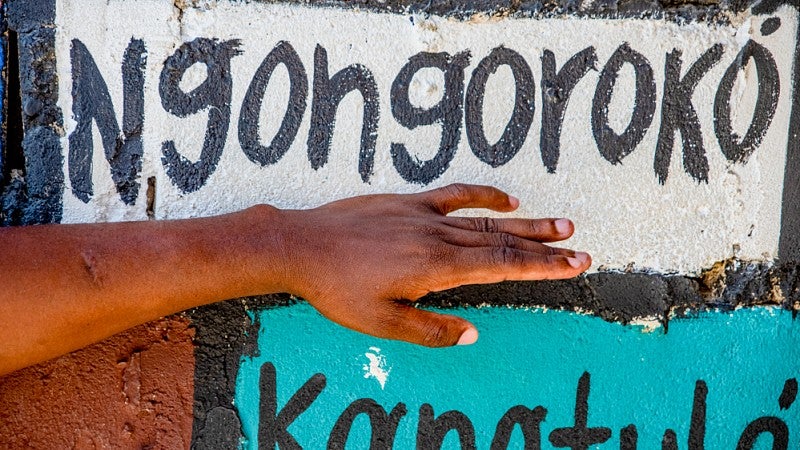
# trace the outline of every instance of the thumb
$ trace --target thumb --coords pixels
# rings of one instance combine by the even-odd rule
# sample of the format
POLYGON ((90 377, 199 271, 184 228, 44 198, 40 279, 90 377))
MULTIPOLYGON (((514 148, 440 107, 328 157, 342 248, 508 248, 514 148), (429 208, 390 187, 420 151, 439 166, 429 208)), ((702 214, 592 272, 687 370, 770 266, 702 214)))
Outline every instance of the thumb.
POLYGON ((456 345, 468 345, 474 343, 478 337, 478 331, 471 323, 457 316, 436 313, 416 308, 412 306, 399 304, 397 308, 395 321, 388 337, 430 347, 444 347, 456 345))

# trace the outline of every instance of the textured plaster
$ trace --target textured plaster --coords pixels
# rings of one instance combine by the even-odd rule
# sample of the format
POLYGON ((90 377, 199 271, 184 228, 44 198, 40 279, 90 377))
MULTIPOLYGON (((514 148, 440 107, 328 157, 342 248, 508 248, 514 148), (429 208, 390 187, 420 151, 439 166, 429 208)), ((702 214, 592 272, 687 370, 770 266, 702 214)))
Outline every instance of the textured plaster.
MULTIPOLYGON (((64 445, 102 445, 125 436, 138 447, 155 439, 171 448, 188 446, 188 418, 194 448, 235 448, 279 436, 264 428, 258 391, 278 385, 278 411, 305 381, 304 402, 322 392, 309 417, 325 416, 296 436, 324 444, 328 431, 347 431, 331 424, 357 395, 378 399, 388 415, 377 438, 385 444, 392 436, 387 426, 399 423, 399 441, 436 446, 438 417, 448 408, 462 409, 476 425, 476 440, 485 448, 503 411, 518 401, 549 408, 542 441, 560 442, 555 426, 568 426, 576 389, 592 382, 592 424, 608 426, 611 438, 632 449, 637 426, 642 447, 697 445, 696 403, 708 394, 708 448, 733 447, 748 422, 769 413, 794 426, 798 421, 796 398, 798 281, 797 139, 798 119, 797 14, 788 2, 704 2, 486 2, 376 2, 86 1, 16 0, 9 3, 9 27, 18 33, 24 168, 3 180, 2 223, 77 222, 205 216, 264 202, 283 207, 307 207, 345 196, 382 191, 412 192, 458 180, 498 185, 523 199, 519 216, 570 216, 580 233, 566 244, 592 252, 596 263, 589 275, 570 281, 469 286, 428 296, 421 303, 429 307, 471 307, 463 313, 485 331, 479 348, 436 353, 355 335, 320 320, 307 306, 285 296, 237 300, 190 312, 197 338, 126 349, 118 367, 109 362, 120 349, 103 345, 90 374, 111 370, 97 385, 130 404, 148 351, 194 352, 194 405, 188 413, 185 388, 162 416, 136 415, 148 425, 127 434, 122 413, 109 413, 98 434, 65 418, 64 445), (496 405, 476 412, 468 407, 486 400, 486 376, 509 395, 491 395, 496 405), (458 390, 444 400, 431 394, 445 388, 458 390), (465 359, 480 366, 458 376, 465 359), (550 391, 518 400, 529 389, 546 390, 550 391), (418 108, 438 110, 442 117, 425 116, 418 108), (420 63, 431 65, 414 73, 407 68, 420 63), (352 368, 343 379, 331 375, 352 368), (439 374, 454 375, 437 385, 439 374)), ((66 389, 45 390, 52 364, 76 370, 78 353, 0 380, 0 392, 21 406, 26 395, 73 402, 66 389)), ((0 437, 50 445, 29 431, 32 415, 0 419, 0 437)), ((184 362, 164 376, 167 384, 187 374, 184 362)), ((367 440, 366 428, 353 421, 354 442, 367 440)), ((47 404, 32 402, 49 421, 59 420, 47 404)), ((380 407, 366 400, 353 405, 376 412, 380 407)), ((87 386, 64 374, 66 386, 87 386)), ((332 441, 341 447, 348 434, 332 441)))
POLYGON ((0 448, 79 449, 135 448, 166 449, 188 449, 191 441, 194 375, 193 332, 187 318, 175 317, 143 325, 73 353, 5 376, 0 379, 0 448))
MULTIPOLYGON (((595 254, 595 269, 622 269, 633 264, 636 269, 695 274, 723 259, 770 260, 777 256, 784 166, 791 106, 791 66, 797 14, 786 6, 776 12, 783 25, 764 37, 760 25, 772 16, 745 15, 737 24, 677 23, 649 19, 615 20, 500 18, 457 22, 446 17, 313 8, 285 4, 216 2, 178 9, 166 2, 99 2, 58 3, 56 47, 61 92, 58 103, 63 111, 73 111, 71 41, 78 38, 97 63, 118 117, 123 103, 119 61, 133 35, 146 46, 142 168, 138 181, 156 177, 156 218, 170 218, 217 214, 264 201, 282 207, 308 207, 346 196, 382 191, 411 192, 460 180, 498 185, 523 199, 518 216, 570 216, 580 231, 568 244, 595 254), (481 61, 500 45, 515 51, 531 69, 534 113, 517 153, 473 153, 477 151, 465 123, 480 119, 470 107, 471 82, 481 61), (411 56, 421 52, 471 52, 462 87, 465 93, 463 118, 449 124, 447 142, 458 142, 450 162, 423 176, 417 176, 413 164, 433 158, 442 139, 443 125, 402 126, 416 121, 392 108, 393 84, 411 56), (307 136, 313 115, 317 45, 323 46, 330 76, 349 65, 364 66, 375 81, 378 123, 373 159, 364 161, 364 134, 343 132, 344 128, 361 128, 363 98, 354 93, 344 97, 334 124, 331 147, 323 160, 308 154, 307 136), (231 92, 222 109, 193 109, 177 116, 164 109, 178 104, 162 93, 165 65, 180 46, 209 36, 236 47, 229 57, 230 75, 215 92, 231 92), (290 90, 286 67, 279 63, 267 85, 259 116, 242 118, 244 98, 261 61, 281 40, 292 44, 308 82, 304 106, 292 101, 300 119, 294 140, 276 157, 264 160, 241 151, 241 124, 256 121, 261 145, 269 145, 280 125, 290 90), (677 48, 682 66, 678 82, 692 64, 716 44, 722 53, 697 82, 690 100, 697 114, 707 172, 689 170, 676 128, 674 144, 658 151, 659 129, 665 127, 665 56, 677 48), (770 85, 752 62, 739 72, 734 61, 750 38, 767 48, 775 62, 774 103, 765 95, 760 114, 775 107, 765 134, 747 155, 726 154, 715 133, 714 109, 725 73, 732 73, 730 98, 732 130, 743 137, 752 120, 759 85, 770 85), (542 55, 551 51, 558 71, 567 59, 588 47, 593 47, 597 62, 576 83, 566 107, 557 165, 546 166, 540 153, 543 103, 552 93, 543 85, 542 55), (621 134, 630 120, 630 107, 636 101, 646 105, 625 139, 642 140, 619 155, 614 139, 600 146, 595 115, 606 100, 608 128, 621 134), (631 51, 641 55, 630 61, 651 71, 653 95, 634 100, 634 71, 624 60, 631 51), (178 160, 161 151, 166 141, 192 165, 207 161, 204 169, 178 169, 178 160), (222 111, 227 120, 212 114, 213 134, 206 133, 209 111, 222 111), (216 142, 227 128, 223 147, 213 144, 201 158, 204 142, 216 142), (82 12, 89 4, 99 18, 87 23, 82 12), (617 76, 609 58, 623 57, 617 76), (399 157, 394 143, 402 143, 409 159, 399 157), (599 95, 605 86, 614 86, 611 96, 599 95), (244 14, 260 20, 241 21, 244 14)), ((91 176, 94 193, 86 204, 69 188, 64 196, 64 220, 72 222, 146 218, 144 194, 129 207, 115 188, 99 137, 95 134, 91 176)), ((508 65, 501 64, 486 82, 482 126, 490 145, 500 137, 514 107, 514 78, 508 65)), ((411 79, 408 93, 412 105, 431 107, 442 97, 442 71, 424 68, 411 79)), ((199 85, 207 76, 206 71, 192 69, 179 79, 183 90, 199 85)), ((75 132, 76 117, 66 113, 62 148, 69 148, 68 137, 75 132)))

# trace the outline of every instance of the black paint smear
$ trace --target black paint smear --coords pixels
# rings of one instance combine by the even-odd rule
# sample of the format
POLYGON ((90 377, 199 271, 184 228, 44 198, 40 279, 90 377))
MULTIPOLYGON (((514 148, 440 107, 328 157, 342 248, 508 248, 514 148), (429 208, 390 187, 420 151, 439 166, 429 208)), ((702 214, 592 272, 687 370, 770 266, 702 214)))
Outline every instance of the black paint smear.
POLYGON ((584 372, 579 380, 577 389, 574 419, 574 426, 554 429, 549 436, 549 440, 554 447, 563 448, 570 448, 573 450, 587 450, 591 446, 604 443, 611 437, 611 430, 606 427, 587 427, 589 410, 588 399, 590 388, 590 373, 584 372))
POLYGON ((768 36, 772 34, 780 28, 781 24, 781 19, 778 17, 771 17, 763 22, 760 29, 762 36, 768 36))
POLYGON ((759 145, 768 130, 777 108, 780 86, 778 69, 772 54, 766 48, 751 39, 742 49, 734 61, 724 74, 717 91, 714 104, 714 122, 716 135, 723 153, 730 162, 739 163, 745 163, 749 157, 759 145), (758 93, 752 121, 743 139, 738 136, 732 129, 730 100, 738 72, 746 69, 747 64, 751 59, 754 61, 758 76, 758 93))
POLYGON ((370 450, 392 450, 399 422, 407 412, 405 404, 399 402, 389 414, 374 400, 370 398, 363 398, 354 401, 346 408, 338 418, 330 434, 327 449, 332 450, 344 450, 354 421, 359 415, 364 414, 369 418, 371 429, 370 450))
POLYGON ((776 12, 778 8, 784 5, 790 5, 800 10, 800 1, 796 0, 756 0, 752 6, 752 13, 756 15, 763 15, 772 14, 776 12))
POLYGON ((21 102, 21 119, 24 132, 20 149, 8 150, 12 153, 21 155, 24 162, 24 177, 14 177, 6 181, 2 195, 2 208, 0 216, 3 225, 22 225, 60 222, 62 215, 62 200, 64 185, 61 134, 63 130, 62 112, 57 104, 59 88, 56 70, 55 39, 56 29, 53 23, 55 15, 55 2, 51 0, 17 1, 7 3, 6 9, 9 30, 17 31, 19 80, 19 91, 21 102))
POLYGON ((455 155, 460 138, 461 131, 464 84, 464 69, 468 66, 470 58, 469 52, 462 52, 452 56, 447 53, 433 53, 421 52, 409 58, 408 62, 400 71, 392 84, 391 93, 391 107, 393 115, 399 124, 411 130, 417 127, 437 123, 442 124, 442 131, 440 145, 436 155, 430 160, 422 161, 411 155, 403 143, 391 143, 391 153, 394 166, 403 179, 409 182, 426 185, 438 178, 446 171, 455 155), (424 109, 412 105, 409 98, 409 88, 414 75, 423 68, 436 68, 444 72, 444 93, 439 102, 430 108, 424 109))
POLYGON ((664 184, 667 179, 674 142, 675 132, 679 130, 682 140, 684 170, 698 182, 708 182, 708 173, 709 169, 703 142, 700 123, 695 109, 692 103, 692 96, 701 78, 706 75, 711 68, 718 63, 723 54, 723 45, 717 44, 708 49, 690 68, 681 80, 682 51, 677 49, 667 54, 665 69, 664 95, 662 102, 661 123, 655 152, 654 167, 659 183, 664 184))
MULTIPOLYGON (((362 0, 345 1, 339 0, 283 0, 289 3, 298 3, 346 9, 364 10, 408 15, 415 14, 443 16, 454 20, 469 20, 479 13, 487 17, 538 18, 562 18, 568 16, 579 18, 620 19, 628 18, 639 19, 661 19, 673 21, 681 25, 698 22, 713 25, 729 25, 731 17, 755 4, 761 4, 756 0, 724 0, 712 2, 677 0, 647 1, 629 1, 603 0, 584 2, 577 0, 523 0, 519 1, 475 0, 385 0, 380 1, 362 0)), ((783 5, 787 0, 774 0, 783 5)))
POLYGON ((257 70, 251 82, 243 101, 239 119, 239 141, 243 151, 250 160, 263 166, 276 163, 285 155, 297 135, 306 107, 306 100, 308 93, 308 82, 306 72, 300 59, 293 47, 287 42, 281 40, 265 58, 257 70), (290 88, 288 105, 280 127, 269 146, 263 146, 259 141, 259 134, 260 114, 266 89, 273 73, 278 64, 283 64, 289 73, 290 88))
POLYGON ((522 405, 518 405, 509 409, 501 418, 498 422, 493 439, 491 443, 490 450, 507 450, 515 425, 519 424, 524 440, 523 450, 539 450, 541 447, 541 435, 540 424, 545 418, 547 411, 543 406, 537 406, 532 410, 522 405))
POLYGON ((308 148, 308 159, 314 169, 318 169, 327 163, 335 124, 336 113, 340 103, 348 93, 357 90, 361 93, 363 100, 363 113, 358 170, 363 182, 368 182, 373 171, 379 116, 379 98, 377 86, 373 75, 365 66, 357 64, 346 67, 329 78, 327 51, 321 46, 317 44, 314 56, 314 79, 311 124, 307 142, 308 148))
POLYGON ((461 412, 454 410, 448 411, 435 418, 433 407, 429 404, 425 403, 420 407, 419 414, 419 420, 417 434, 417 450, 436 450, 440 449, 447 434, 451 431, 455 430, 459 438, 460 448, 466 450, 476 450, 474 426, 468 417, 461 412))
POLYGON ((55 0, 9 0, 5 1, 9 27, 20 33, 28 33, 40 28, 55 25, 56 9, 55 0))
POLYGON ((695 388, 688 441, 688 450, 704 450, 704 440, 706 432, 706 401, 708 390, 706 383, 702 380, 697 380, 695 388))
POLYGON ((789 408, 794 402, 797 396, 798 390, 798 383, 796 378, 792 378, 786 380, 781 394, 778 401, 781 410, 785 410, 789 408))
MULTIPOLYGON (((240 450, 243 437, 240 432, 241 423, 237 414, 231 407, 217 407, 207 412, 203 421, 204 427, 192 433, 192 442, 190 448, 193 450, 240 450)), ((195 381, 195 387, 197 387, 197 381, 195 381)), ((195 424, 199 421, 195 419, 195 424)))
MULTIPOLYGON (((200 450, 238 450, 243 436, 238 412, 234 403, 236 380, 243 355, 257 356, 259 352, 257 340, 260 327, 259 315, 254 315, 255 320, 251 320, 248 314, 248 303, 256 299, 239 299, 211 304, 191 310, 189 314, 195 333, 194 342, 194 393, 192 439, 191 449, 200 450)), ((278 304, 287 304, 288 295, 271 295, 259 298, 261 308, 278 304)))
POLYGON ((530 67, 522 56, 513 50, 501 46, 494 49, 480 62, 473 72, 466 92, 465 109, 466 135, 473 153, 482 161, 494 168, 504 165, 514 157, 523 145, 533 121, 535 106, 535 84, 533 74, 530 67), (487 82, 490 75, 495 73, 501 65, 506 65, 511 69, 515 82, 515 98, 513 112, 499 140, 491 146, 487 141, 483 125, 483 104, 487 82))
POLYGON ((541 58, 542 64, 542 78, 541 85, 543 101, 542 110, 542 124, 540 132, 540 148, 542 160, 549 173, 555 173, 560 155, 560 141, 561 131, 566 110, 572 91, 577 84, 590 70, 596 68, 597 58, 594 47, 588 47, 570 58, 556 74, 556 67, 555 56, 552 51, 545 49, 541 58))
POLYGON ((604 158, 613 164, 619 164, 625 156, 631 153, 643 138, 652 121, 656 103, 656 87, 654 81, 652 68, 646 58, 641 54, 630 48, 629 44, 625 43, 618 47, 601 72, 596 89, 592 105, 592 129, 599 151, 604 158), (619 136, 608 124, 608 107, 613 93, 616 80, 622 65, 627 63, 631 64, 635 71, 635 100, 632 117, 626 129, 619 136))
POLYGON ((0 28, 7 33, 7 38, 0 38, 7 46, 7 55, 4 67, 6 84, 5 89, 6 98, 5 121, 6 128, 2 151, 2 165, 2 182, 0 186, 5 187, 11 179, 12 169, 24 173, 25 167, 25 158, 22 146, 24 134, 22 115, 22 102, 21 98, 18 37, 17 33, 11 30, 5 30, 5 21, 0 20, 0 28))
POLYGON ((620 450, 637 450, 638 442, 638 432, 636 426, 631 424, 621 429, 620 434, 620 450))
POLYGON ((162 142, 162 162, 170 179, 183 193, 191 193, 201 188, 215 170, 223 150, 227 136, 231 116, 230 106, 232 90, 232 79, 230 67, 231 59, 240 53, 238 49, 239 40, 232 40, 221 42, 215 39, 199 38, 182 45, 166 60, 160 77, 159 90, 162 105, 165 110, 181 118, 194 114, 208 108, 208 119, 205 137, 199 160, 195 162, 190 161, 180 154, 176 148, 174 140, 162 142), (203 83, 188 93, 182 91, 179 84, 185 72, 196 63, 205 64, 207 76, 203 83))
POLYGON ((325 375, 318 373, 314 375, 296 391, 281 410, 277 410, 277 386, 276 371, 274 365, 268 362, 261 365, 260 376, 260 398, 258 436, 258 449, 273 450, 277 444, 281 450, 298 449, 302 448, 296 440, 286 429, 308 408, 325 388, 326 384, 325 375))
POLYGON ((792 108, 789 120, 785 166, 784 171, 784 183, 782 195, 781 216, 778 256, 780 260, 786 263, 793 261, 800 261, 800 89, 796 88, 800 85, 800 27, 798 27, 795 36, 794 55, 791 84, 793 87, 791 97, 792 108))
POLYGON ((127 205, 135 204, 140 186, 138 179, 142 166, 143 149, 142 134, 144 115, 144 74, 147 52, 143 40, 131 39, 124 53, 122 65, 123 105, 122 133, 116 118, 116 113, 106 84, 90 52, 80 40, 74 39, 71 45, 73 115, 77 123, 75 129, 69 136, 69 177, 74 195, 87 204, 93 195, 92 175, 93 149, 93 122, 97 124, 106 159, 110 165, 111 176, 121 200, 127 205))
POLYGON ((737 445, 736 450, 751 450, 761 434, 767 433, 771 434, 773 439, 772 446, 772 450, 787 450, 789 431, 786 423, 776 417, 770 416, 762 417, 755 420, 748 425, 743 432, 737 445))

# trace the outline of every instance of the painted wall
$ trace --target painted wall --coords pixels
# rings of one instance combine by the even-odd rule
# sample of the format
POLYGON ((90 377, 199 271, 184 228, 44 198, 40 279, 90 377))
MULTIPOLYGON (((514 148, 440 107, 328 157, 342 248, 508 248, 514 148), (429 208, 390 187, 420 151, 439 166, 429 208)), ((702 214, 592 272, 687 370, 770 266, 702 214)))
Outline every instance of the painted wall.
POLYGON ((259 356, 245 358, 239 370, 235 402, 241 414, 246 448, 272 448, 273 442, 288 447, 293 441, 305 448, 370 448, 432 448, 472 448, 676 448, 761 448, 796 448, 800 443, 800 408, 794 406, 800 362, 797 357, 798 329, 790 312, 764 308, 710 313, 671 322, 669 333, 624 326, 569 312, 495 307, 462 311, 482 332, 479 342, 467 348, 431 349, 355 335, 327 322, 307 304, 260 312, 259 356))
MULTIPOLYGON (((0 415, 0 447, 36 443, 58 447, 150 443, 157 447, 234 448, 369 448, 738 448, 795 448, 800 446, 800 406, 795 405, 800 364, 797 321, 800 218, 800 98, 798 94, 798 6, 788 2, 668 6, 622 2, 436 2, 334 3, 126 0, 14 0, 5 5, 8 43, 6 132, 0 217, 5 224, 163 219, 217 214, 264 202, 281 207, 308 207, 346 196, 375 192, 412 192, 460 181, 497 185, 523 200, 518 216, 571 216, 579 231, 568 245, 591 252, 596 262, 588 274, 575 280, 471 286, 427 296, 424 307, 453 309, 478 325, 482 339, 470 348, 430 350, 355 334, 323 320, 305 303, 282 295, 236 300, 188 312, 172 320, 189 323, 194 335, 163 345, 193 364, 193 407, 159 409, 155 426, 130 427, 130 420, 82 421, 38 408, 14 407, 14 419, 0 415), (77 423, 71 429, 31 426, 43 422, 77 423)), ((21 405, 41 394, 50 372, 37 367, 0 380, 0 403, 21 405)), ((86 389, 86 405, 112 395, 128 402, 130 370, 109 367, 99 390, 86 389)), ((95 350, 125 363, 143 349, 117 342, 95 350)), ((85 374, 83 359, 68 356, 51 363, 85 374)), ((161 382, 175 385, 184 372, 164 374, 161 382)))
POLYGON ((212 214, 266 202, 288 207, 305 207, 356 194, 389 191, 409 192, 463 180, 501 186, 523 200, 518 215, 571 216, 582 230, 571 244, 597 255, 596 265, 619 270, 631 263, 641 269, 693 272, 726 258, 773 259, 778 251, 781 196, 791 102, 791 43, 796 33, 796 12, 787 6, 770 15, 737 17, 729 24, 683 26, 661 20, 491 19, 483 16, 460 22, 443 18, 302 7, 284 4, 220 2, 176 13, 171 2, 84 2, 57 2, 56 45, 60 108, 64 113, 64 222, 146 218, 145 179, 155 177, 155 218, 170 218, 212 214), (116 139, 127 116, 130 130, 120 153, 112 151, 116 139), (85 10, 102 11, 102 19, 86 22, 85 10), (99 135, 93 145, 92 123, 99 123, 99 135))

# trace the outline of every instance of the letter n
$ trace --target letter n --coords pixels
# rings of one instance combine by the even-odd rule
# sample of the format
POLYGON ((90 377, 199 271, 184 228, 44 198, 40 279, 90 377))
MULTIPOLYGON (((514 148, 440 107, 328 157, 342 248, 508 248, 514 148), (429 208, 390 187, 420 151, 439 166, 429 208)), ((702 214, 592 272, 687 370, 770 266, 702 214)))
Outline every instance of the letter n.
POLYGON ((95 122, 99 131, 106 158, 110 165, 112 179, 123 202, 129 206, 135 203, 140 186, 137 179, 141 170, 143 153, 142 134, 144 115, 144 73, 147 51, 142 40, 132 38, 123 56, 122 71, 123 93, 123 116, 121 133, 107 86, 94 60, 86 47, 81 41, 74 39, 71 46, 73 117, 77 124, 75 130, 69 135, 69 177, 73 192, 81 201, 87 203, 93 195, 92 176, 93 145, 92 122, 95 122))
POLYGON ((437 450, 441 448, 447 434, 451 431, 455 430, 459 438, 462 450, 476 450, 474 425, 464 413, 454 410, 447 411, 436 418, 432 406, 426 403, 420 406, 417 439, 417 450, 437 450))

